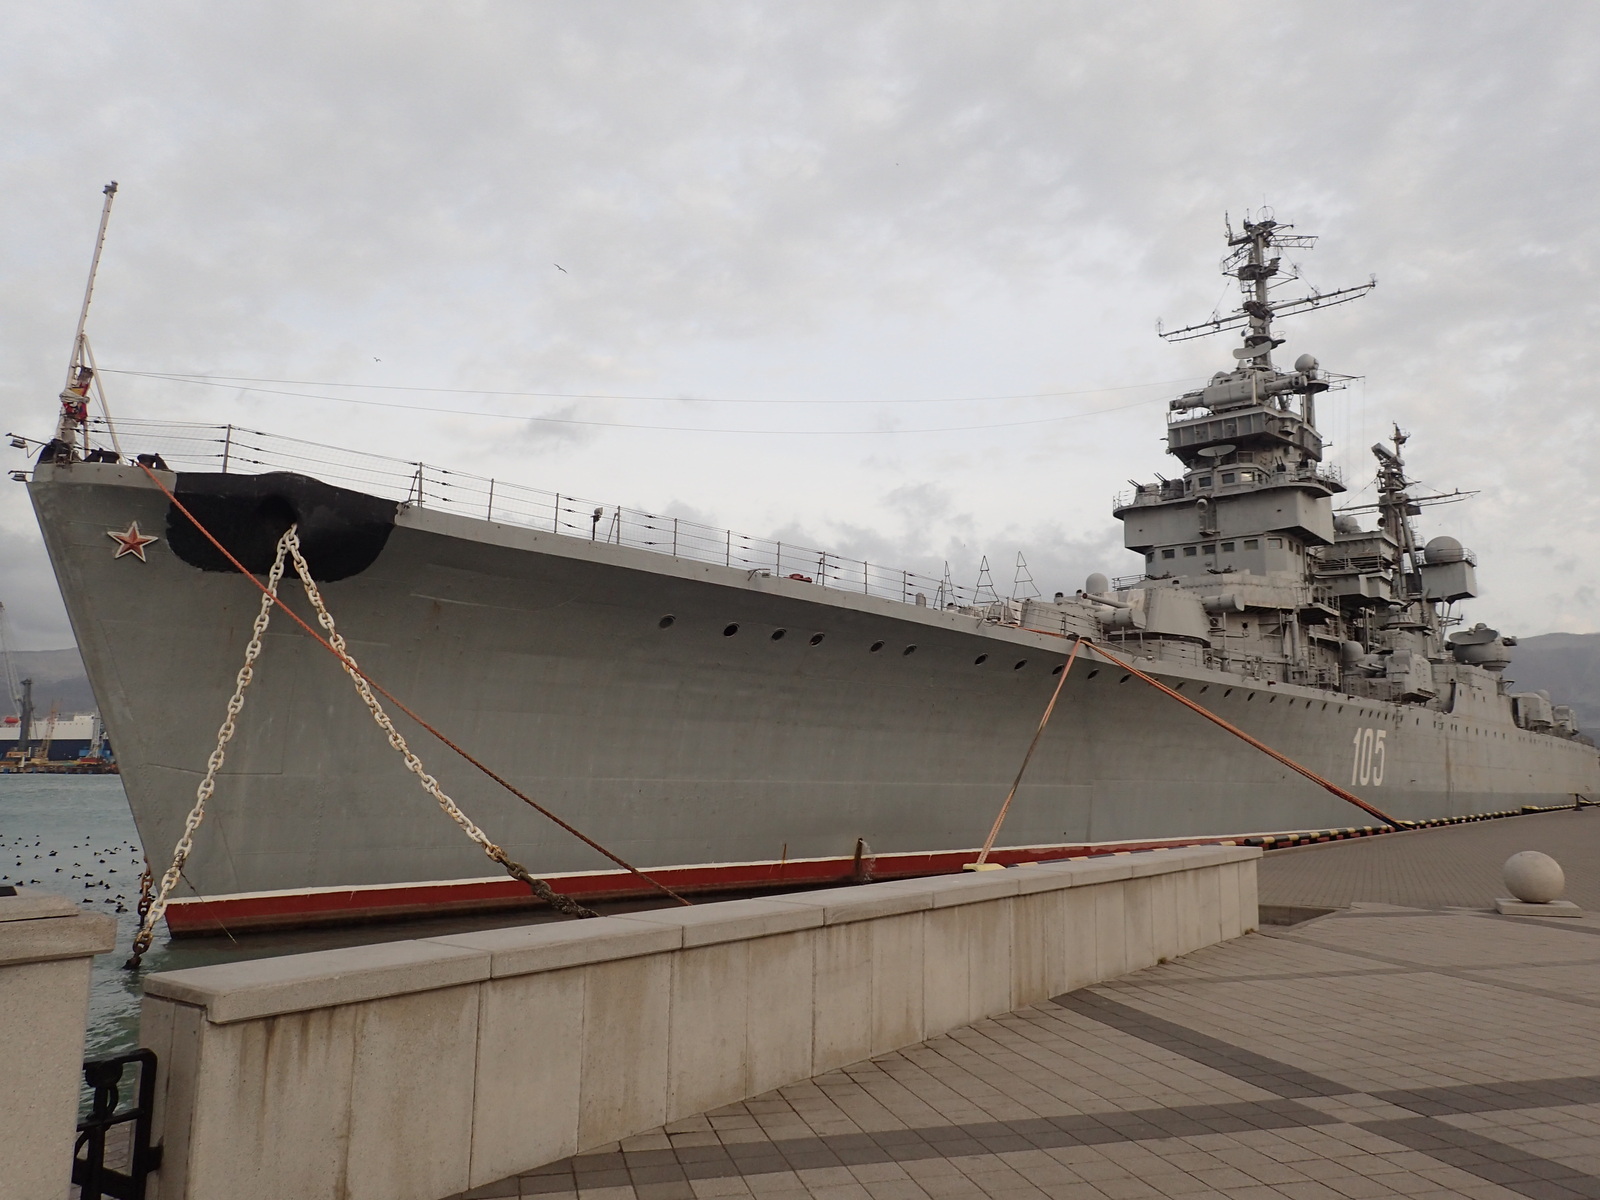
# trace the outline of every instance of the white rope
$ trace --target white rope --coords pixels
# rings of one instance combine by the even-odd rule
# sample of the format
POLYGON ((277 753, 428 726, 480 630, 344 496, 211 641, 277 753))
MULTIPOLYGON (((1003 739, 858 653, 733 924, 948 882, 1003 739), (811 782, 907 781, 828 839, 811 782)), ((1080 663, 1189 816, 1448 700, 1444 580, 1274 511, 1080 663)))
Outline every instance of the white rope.
POLYGON ((513 860, 474 823, 426 770, 379 702, 337 630, 303 555, 295 531, 291 528, 285 536, 288 550, 308 598, 317 612, 318 622, 328 633, 328 641, 377 725, 383 730, 390 745, 401 754, 407 767, 448 816, 481 848, 489 859, 499 864, 513 877, 529 886, 539 898, 570 917, 593 917, 597 914, 568 897, 555 892, 545 881, 534 877, 520 864, 513 860))
POLYGON ((242 710, 245 692, 253 678, 253 667, 262 650, 262 638, 267 630, 290 547, 297 544, 295 527, 291 526, 279 540, 260 608, 254 620, 251 639, 247 645, 244 662, 236 677, 235 689, 227 704, 225 717, 219 729, 216 746, 208 760, 206 772, 197 788, 195 802, 186 819, 184 831, 176 844, 172 863, 163 876, 158 891, 143 918, 133 943, 133 955, 129 965, 135 967, 152 942, 154 928, 163 915, 171 893, 180 879, 186 860, 193 848, 193 837, 204 819, 207 802, 214 793, 216 777, 225 762, 225 748, 236 732, 236 719, 242 710))
POLYGON ((598 915, 568 897, 555 892, 544 880, 536 878, 498 846, 459 807, 428 772, 380 704, 338 632, 300 548, 296 526, 291 526, 280 539, 251 639, 211 757, 175 851, 172 864, 163 877, 160 888, 143 919, 127 967, 136 969, 152 942, 154 928, 163 915, 172 889, 176 886, 193 844, 193 836, 204 819, 206 803, 215 790, 215 778, 224 763, 225 747, 235 734, 235 721, 243 706, 243 695, 253 676, 253 669, 285 569, 286 559, 290 559, 333 649, 377 725, 383 730, 390 745, 401 754, 407 767, 446 813, 488 856, 554 908, 570 916, 591 917, 598 915))
POLYGON ((504 853, 456 804, 428 772, 397 729, 361 674, 320 594, 292 528, 284 537, 296 571, 317 614, 318 621, 327 632, 329 641, 337 653, 343 667, 378 726, 384 731, 391 746, 402 755, 409 770, 416 775, 421 785, 450 817, 495 861, 501 861, 504 853))

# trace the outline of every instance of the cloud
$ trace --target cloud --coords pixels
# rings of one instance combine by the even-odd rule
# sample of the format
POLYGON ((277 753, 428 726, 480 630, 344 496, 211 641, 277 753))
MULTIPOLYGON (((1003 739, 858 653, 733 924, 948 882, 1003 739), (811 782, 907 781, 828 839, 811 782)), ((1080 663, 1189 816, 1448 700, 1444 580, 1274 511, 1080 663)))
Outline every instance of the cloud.
MULTIPOLYGON (((104 365, 346 383, 761 400, 745 404, 341 392, 347 396, 504 413, 505 420, 374 408, 110 375, 114 410, 128 416, 232 422, 660 510, 671 500, 739 529, 839 538, 839 551, 928 567, 953 556, 1010 564, 1020 546, 1039 579, 1132 571, 1108 504, 1125 479, 1164 470, 1158 402, 1182 384, 1108 396, 943 402, 1201 378, 1226 361, 1222 344, 1162 345, 1152 324, 1203 318, 1223 296, 1221 213, 1263 203, 1324 239, 1303 267, 1322 288, 1381 277, 1368 300, 1290 323, 1291 345, 1364 380, 1321 406, 1339 460, 1357 487, 1372 474, 1366 447, 1399 420, 1418 474, 1442 487, 1480 488, 1477 501, 1427 512, 1424 533, 1454 531, 1479 553, 1486 593, 1471 614, 1517 632, 1600 626, 1579 595, 1600 585, 1595 407, 1597 229, 1590 214, 1600 152, 1600 9, 1571 2, 1514 8, 1425 3, 997 3, 558 5, 248 2, 228 7, 64 1, 15 5, 0 56, 0 96, 12 135, 1 148, 1 416, 7 428, 47 428, 70 341, 101 183, 123 183, 90 328, 104 365), (539 415, 631 425, 766 430, 766 435, 538 425, 539 415), (1556 539, 1573 572, 1527 547, 1556 539), (1008 423, 1082 411, 1098 414, 1039 426, 1008 423), (996 425, 936 435, 892 430, 996 425)), ((0 577, 0 599, 48 624, 49 582, 32 569, 0 577)), ((16 490, 0 493, 0 526, 26 541, 30 518, 16 490)))
POLYGON ((4 563, 4 595, 0 597, 4 610, 6 640, 14 650, 53 649, 73 645, 72 635, 48 560, 36 534, 0 528, 0 563, 4 563))

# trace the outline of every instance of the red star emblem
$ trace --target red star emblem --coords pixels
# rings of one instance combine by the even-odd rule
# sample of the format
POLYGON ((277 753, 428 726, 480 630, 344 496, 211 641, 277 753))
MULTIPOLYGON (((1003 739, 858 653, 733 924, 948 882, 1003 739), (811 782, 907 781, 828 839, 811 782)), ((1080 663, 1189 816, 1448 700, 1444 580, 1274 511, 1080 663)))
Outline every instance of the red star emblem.
POLYGON ((145 554, 145 547, 161 539, 157 537, 141 534, 137 521, 132 521, 126 531, 107 531, 107 535, 119 544, 113 558, 119 559, 128 554, 134 555, 141 561, 147 561, 145 554))

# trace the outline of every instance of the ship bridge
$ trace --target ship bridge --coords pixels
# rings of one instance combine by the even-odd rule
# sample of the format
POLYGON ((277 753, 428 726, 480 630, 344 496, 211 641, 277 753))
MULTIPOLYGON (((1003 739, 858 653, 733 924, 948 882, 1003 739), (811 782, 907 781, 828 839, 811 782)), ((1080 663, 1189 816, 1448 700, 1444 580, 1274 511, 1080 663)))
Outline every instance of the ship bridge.
POLYGON ((1217 372, 1204 386, 1170 401, 1166 449, 1184 465, 1183 476, 1135 486, 1132 496, 1118 498, 1113 514, 1124 523, 1124 545, 1145 557, 1147 575, 1157 578, 1186 578, 1237 572, 1259 575, 1289 574, 1302 581, 1309 576, 1308 552, 1335 542, 1331 497, 1345 488, 1337 472, 1322 463, 1325 444, 1316 427, 1315 398, 1336 385, 1311 354, 1302 354, 1289 372, 1273 365, 1273 351, 1284 342, 1272 332, 1275 317, 1350 300, 1370 289, 1371 284, 1279 302, 1272 289, 1298 275, 1282 266, 1281 249, 1310 245, 1312 240, 1269 218, 1247 223, 1239 237, 1229 231, 1230 253, 1222 269, 1238 279, 1246 298, 1235 313, 1162 334, 1170 340, 1184 340, 1230 329, 1240 330, 1243 343, 1233 350, 1234 369, 1217 372))

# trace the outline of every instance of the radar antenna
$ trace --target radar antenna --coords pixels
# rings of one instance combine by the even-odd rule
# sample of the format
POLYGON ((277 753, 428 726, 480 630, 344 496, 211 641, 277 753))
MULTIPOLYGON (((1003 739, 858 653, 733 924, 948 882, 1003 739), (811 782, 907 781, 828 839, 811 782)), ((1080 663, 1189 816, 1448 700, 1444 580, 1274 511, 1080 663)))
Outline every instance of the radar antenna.
POLYGON ((1221 262, 1222 273, 1238 279, 1244 299, 1235 312, 1169 331, 1158 326, 1158 335, 1170 342, 1181 342, 1235 329, 1244 329, 1243 345, 1233 352, 1241 362, 1254 360, 1270 368, 1270 350, 1283 343, 1270 328, 1274 319, 1346 303, 1366 294, 1376 286, 1376 275, 1365 283, 1328 292, 1311 289, 1305 295, 1275 303, 1269 294, 1275 288, 1300 278, 1294 264, 1283 265, 1283 249, 1309 249, 1315 244, 1316 236, 1293 233, 1291 224, 1277 222, 1266 209, 1255 222, 1246 217, 1237 235, 1225 216, 1229 253, 1221 262))

